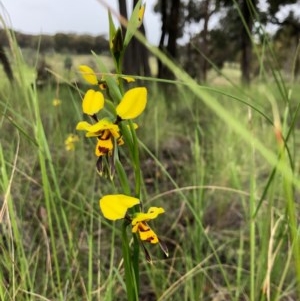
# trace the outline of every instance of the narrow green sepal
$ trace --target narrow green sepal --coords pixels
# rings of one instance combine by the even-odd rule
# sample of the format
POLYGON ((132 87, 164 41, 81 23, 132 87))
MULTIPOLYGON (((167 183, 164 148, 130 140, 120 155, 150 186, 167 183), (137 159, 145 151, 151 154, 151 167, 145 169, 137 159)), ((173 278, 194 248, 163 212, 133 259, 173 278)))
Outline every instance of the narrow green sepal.
POLYGON ((109 27, 109 45, 111 50, 111 45, 114 35, 115 37, 116 32, 116 28, 113 21, 112 16, 110 11, 108 11, 109 27))
POLYGON ((115 34, 112 38, 111 43, 111 52, 117 63, 118 64, 119 64, 120 58, 122 54, 123 48, 123 39, 122 32, 121 28, 118 28, 115 34))

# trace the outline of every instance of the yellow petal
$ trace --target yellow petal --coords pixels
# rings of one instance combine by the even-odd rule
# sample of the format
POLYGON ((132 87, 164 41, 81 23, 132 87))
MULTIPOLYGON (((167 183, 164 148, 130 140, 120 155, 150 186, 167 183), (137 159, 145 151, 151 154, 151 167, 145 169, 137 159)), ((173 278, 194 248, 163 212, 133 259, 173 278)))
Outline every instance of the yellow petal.
POLYGON ((90 84, 94 85, 98 84, 98 80, 96 75, 93 69, 85 65, 81 65, 80 64, 79 69, 84 79, 90 84))
POLYGON ((90 125, 88 129, 88 133, 86 135, 87 137, 98 136, 99 136, 102 131, 106 130, 110 131, 110 132, 113 136, 117 138, 121 135, 117 134, 119 133, 119 129, 118 125, 114 124, 110 121, 109 120, 104 118, 105 119, 102 119, 96 123, 92 125, 90 125))
POLYGON ((116 109, 117 115, 121 117, 123 119, 131 119, 135 118, 141 114, 144 110, 146 106, 147 100, 147 89, 144 87, 137 87, 139 88, 134 88, 127 91, 119 104, 116 109))
POLYGON ((164 213, 166 211, 161 207, 150 207, 147 213, 136 213, 136 214, 132 221, 132 225, 135 226, 137 223, 154 219, 160 214, 164 213))
POLYGON ((99 202, 100 206, 100 208, 105 218, 112 220, 115 220, 124 218, 126 213, 128 209, 140 203, 139 199, 121 194, 117 194, 115 195, 107 195, 101 198, 99 202))
POLYGON ((89 131, 89 130, 92 126, 91 124, 85 121, 82 121, 78 123, 76 127, 76 130, 82 130, 89 131))
POLYGON ((86 92, 86 93, 83 100, 82 105, 83 112, 89 115, 93 115, 97 113, 103 108, 104 104, 104 97, 102 93, 101 92, 90 89, 86 92))
POLYGON ((129 83, 134 82, 135 82, 135 79, 133 77, 127 76, 121 76, 121 78, 125 80, 125 81, 129 83))

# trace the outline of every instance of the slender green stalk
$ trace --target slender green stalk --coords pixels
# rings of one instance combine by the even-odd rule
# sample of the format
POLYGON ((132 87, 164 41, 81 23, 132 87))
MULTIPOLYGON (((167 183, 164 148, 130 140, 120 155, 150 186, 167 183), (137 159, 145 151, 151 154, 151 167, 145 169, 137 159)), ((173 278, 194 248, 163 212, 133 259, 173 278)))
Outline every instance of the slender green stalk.
MULTIPOLYGON (((89 251, 88 256, 88 276, 89 274, 88 281, 88 289, 87 291, 89 300, 92 300, 92 293, 93 275, 93 240, 92 235, 89 235, 88 238, 89 251)), ((90 219, 90 223, 89 227, 90 233, 93 233, 93 229, 94 221, 93 215, 91 215, 90 219)))
POLYGON ((127 295, 128 301, 138 301, 138 292, 137 281, 136 281, 134 268, 132 262, 132 258, 130 252, 130 247, 127 235, 127 228, 128 224, 126 220, 123 222, 122 229, 122 249, 124 264, 125 276, 125 280, 127 291, 127 295))
MULTIPOLYGON (((130 252, 126 230, 128 223, 126 220, 123 225, 122 238, 122 246, 124 262, 125 273, 126 281, 125 281, 127 289, 128 294, 128 298, 131 298, 138 296, 139 288, 139 241, 136 236, 134 236, 132 249, 132 255, 129 254, 130 252), (132 289, 135 293, 133 295, 132 289), (131 281, 127 280, 131 278, 131 281)), ((134 170, 135 178, 135 197, 140 199, 141 191, 141 182, 140 163, 138 147, 138 142, 135 131, 132 122, 130 124, 131 128, 130 132, 125 131, 126 143, 130 152, 130 157, 132 160, 132 165, 134 170)), ((117 159, 116 164, 116 168, 119 179, 123 190, 125 194, 130 194, 130 189, 128 181, 123 166, 117 159)), ((127 299, 132 300, 134 299, 127 299)))
MULTIPOLYGON (((298 297, 300 297, 300 244, 298 232, 297 214, 297 210, 295 205, 294 190, 293 184, 291 182, 288 178, 284 176, 283 179, 283 185, 284 193, 286 201, 287 211, 288 223, 290 235, 291 239, 292 251, 294 255, 296 275, 297 277, 297 281, 298 297)), ((283 160, 285 160, 285 155, 283 155, 283 160)))
MULTIPOLYGON (((249 217, 250 237, 250 300, 255 301, 257 294, 255 285, 256 279, 256 218, 255 220, 254 215, 256 208, 256 179, 255 174, 256 176, 255 159, 255 149, 253 145, 251 148, 251 167, 250 190, 250 213, 249 217)), ((251 139, 253 138, 253 122, 252 113, 250 108, 248 112, 249 120, 249 126, 252 134, 251 139)))
POLYGON ((241 279, 243 263, 244 251, 244 238, 243 236, 244 234, 241 230, 240 235, 239 251, 238 256, 237 265, 236 282, 236 286, 237 288, 235 292, 235 300, 238 301, 241 291, 240 292, 241 284, 241 279))
POLYGON ((254 194, 255 190, 255 181, 252 176, 251 182, 251 186, 250 207, 250 299, 251 301, 255 301, 256 299, 255 277, 256 273, 256 226, 256 222, 255 218, 253 218, 255 210, 255 198, 254 194))
MULTIPOLYGON (((122 227, 122 249, 124 262, 125 276, 125 280, 127 291, 127 296, 129 301, 137 301, 139 297, 139 248, 139 241, 135 235, 133 239, 132 254, 130 248, 126 231, 129 222, 125 220, 122 227)), ((127 126, 122 126, 124 138, 128 147, 130 154, 131 162, 135 176, 135 197, 139 199, 141 198, 141 179, 140 162, 137 137, 132 121, 129 121, 130 131, 127 131, 127 126)), ((117 173, 124 193, 130 196, 130 187, 123 166, 117 158, 116 164, 117 173)), ((122 75, 122 68, 125 49, 122 48, 119 59, 115 61, 115 66, 118 74, 122 75)), ((124 90, 123 81, 120 81, 119 87, 121 95, 124 95, 124 90)), ((137 8, 140 5, 139 2, 137 8)), ((133 207, 133 213, 135 210, 133 207)))

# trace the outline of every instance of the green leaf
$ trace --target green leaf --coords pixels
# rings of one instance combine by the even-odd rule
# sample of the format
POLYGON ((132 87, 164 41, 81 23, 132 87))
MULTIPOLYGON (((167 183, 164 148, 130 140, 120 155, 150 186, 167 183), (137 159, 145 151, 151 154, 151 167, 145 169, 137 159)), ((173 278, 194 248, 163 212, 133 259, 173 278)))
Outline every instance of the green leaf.
POLYGON ((139 0, 136 5, 128 22, 125 36, 123 46, 124 44, 124 48, 126 48, 136 31, 141 24, 141 22, 139 16, 139 12, 141 8, 141 4, 142 0, 139 0))

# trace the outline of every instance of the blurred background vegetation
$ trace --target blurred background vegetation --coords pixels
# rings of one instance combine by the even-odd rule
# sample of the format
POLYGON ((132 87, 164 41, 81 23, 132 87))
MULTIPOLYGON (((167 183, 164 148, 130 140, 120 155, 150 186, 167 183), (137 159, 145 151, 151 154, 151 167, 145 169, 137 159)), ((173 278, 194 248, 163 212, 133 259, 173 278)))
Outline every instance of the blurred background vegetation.
MULTIPOLYGON (((177 0, 173 1, 159 0, 153 12, 161 15, 161 35, 158 47, 177 63, 195 79, 202 83, 207 82, 208 72, 213 69, 219 72, 225 66, 240 70, 241 80, 244 84, 248 84, 255 78, 263 79, 268 76, 273 69, 282 70, 285 76, 297 77, 299 73, 299 55, 298 46, 300 31, 300 21, 298 12, 300 7, 298 0, 272 1, 243 0, 237 1, 222 0, 184 1, 177 0), (272 58, 276 58, 276 62, 272 58)), ((28 63, 32 66, 36 63, 34 53, 39 52, 41 65, 45 64, 50 68, 56 69, 51 58, 56 54, 64 55, 63 60, 63 67, 70 70, 73 66, 72 56, 91 54, 91 50, 98 54, 108 55, 108 42, 105 35, 96 36, 59 33, 52 35, 31 35, 19 32, 14 32, 17 42, 22 50, 28 63)), ((134 39, 128 48, 124 64, 124 74, 151 75, 161 78, 174 78, 171 72, 159 61, 149 67, 149 53, 143 45, 134 39)), ((0 52, 3 64, 7 67, 7 60, 3 58, 8 51, 9 43, 5 29, 1 29, 0 34, 0 52)), ((129 8, 125 1, 119 0, 120 15, 127 17, 129 8)), ((151 27, 146 33, 143 25, 139 31, 147 35, 151 35, 151 27)))
MULTIPOLYGON (((179 81, 180 74, 166 68, 166 63, 152 54, 135 38, 128 49, 124 63, 124 73, 145 76, 131 85, 146 85, 148 89, 148 103, 145 113, 138 119, 145 205, 162 206, 167 210, 164 218, 155 221, 154 229, 168 245, 170 257, 165 259, 158 248, 149 248, 155 263, 151 267, 141 258, 141 300, 216 301, 299 300, 300 278, 296 271, 300 266, 292 252, 299 241, 291 236, 287 202, 294 202, 296 221, 299 217, 299 186, 293 184, 298 182, 300 169, 299 146, 299 39, 299 1, 266 1, 262 4, 255 0, 225 1, 201 0, 197 1, 159 0, 155 8, 162 21, 161 36, 158 48, 183 71, 187 72, 197 83, 197 94, 188 89, 195 84, 192 80, 179 81), (274 129, 282 131, 289 154, 290 166, 293 179, 291 200, 287 197, 284 173, 280 173, 253 141, 259 141, 275 158, 282 159, 274 129), (244 136, 234 128, 234 122, 249 131, 244 136), (209 106, 212 100, 221 107, 220 113, 209 106), (166 83, 157 79, 175 80, 166 83)), ((98 201, 102 195, 119 190, 107 179, 100 178, 95 169, 94 144, 81 135, 74 152, 66 152, 64 143, 69 133, 76 133, 75 126, 82 119, 81 100, 88 86, 82 82, 77 72, 79 64, 86 64, 101 73, 99 59, 110 71, 114 72, 106 37, 63 33, 36 36, 12 31, 4 25, 0 33, 0 57, 2 63, 0 89, 0 174, 0 231, 0 300, 108 300, 125 300, 118 222, 113 224, 100 217, 98 201), (61 100, 57 106, 53 106, 53 99, 61 100)), ((129 179, 133 177, 126 165, 126 147, 121 147, 120 155, 129 179)), ((120 0, 120 14, 126 17, 131 13, 131 8, 120 0)), ((151 36, 151 27, 145 34, 151 36)))

